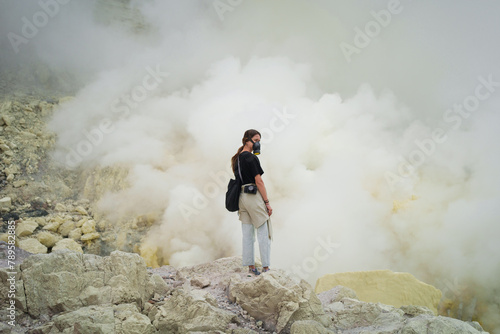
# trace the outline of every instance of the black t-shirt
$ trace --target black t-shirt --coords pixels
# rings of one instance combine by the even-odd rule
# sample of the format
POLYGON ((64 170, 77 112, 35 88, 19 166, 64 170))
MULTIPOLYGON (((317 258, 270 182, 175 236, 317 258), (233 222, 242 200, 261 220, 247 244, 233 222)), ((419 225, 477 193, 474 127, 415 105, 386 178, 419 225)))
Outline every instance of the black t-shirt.
MULTIPOLYGON (((255 176, 260 174, 261 176, 264 172, 261 167, 260 162, 257 156, 247 151, 243 151, 239 157, 240 161, 241 173, 243 180, 243 184, 255 183, 255 176)), ((239 175, 238 172, 238 164, 236 161, 235 171, 235 175, 239 175)))

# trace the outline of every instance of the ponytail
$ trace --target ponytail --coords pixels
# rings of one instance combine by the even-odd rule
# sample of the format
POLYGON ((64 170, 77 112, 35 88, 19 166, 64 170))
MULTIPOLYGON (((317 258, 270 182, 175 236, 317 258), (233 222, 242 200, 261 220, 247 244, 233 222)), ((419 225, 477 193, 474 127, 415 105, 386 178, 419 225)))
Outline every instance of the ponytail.
POLYGON ((239 155, 242 151, 244 147, 245 146, 241 146, 237 151, 237 152, 231 159, 232 170, 235 171, 236 169, 237 160, 239 155))

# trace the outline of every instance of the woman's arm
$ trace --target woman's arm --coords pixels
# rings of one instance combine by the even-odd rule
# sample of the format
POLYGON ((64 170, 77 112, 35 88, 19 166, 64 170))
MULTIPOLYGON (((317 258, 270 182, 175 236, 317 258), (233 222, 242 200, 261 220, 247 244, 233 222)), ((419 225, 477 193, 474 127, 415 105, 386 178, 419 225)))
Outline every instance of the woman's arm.
POLYGON ((267 194, 266 189, 264 183, 260 174, 257 174, 255 177, 255 181, 256 185, 266 204, 266 207, 269 215, 270 217, 272 213, 272 209, 269 203, 269 201, 267 197, 267 194))

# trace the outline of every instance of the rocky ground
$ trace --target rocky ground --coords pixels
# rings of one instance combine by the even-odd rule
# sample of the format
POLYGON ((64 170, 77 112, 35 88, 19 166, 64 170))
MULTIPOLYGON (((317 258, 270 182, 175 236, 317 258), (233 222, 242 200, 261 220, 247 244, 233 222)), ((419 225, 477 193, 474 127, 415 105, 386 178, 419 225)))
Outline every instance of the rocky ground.
POLYGON ((46 123, 59 103, 67 98, 57 97, 45 98, 35 95, 12 96, 6 97, 0 95, 0 240, 8 241, 8 221, 16 221, 16 245, 23 249, 32 253, 49 253, 54 249, 65 248, 87 253, 106 255, 116 249, 138 252, 137 246, 147 230, 154 224, 156 217, 152 214, 141 217, 127 217, 111 223, 95 209, 97 202, 105 192, 122 189, 127 186, 125 179, 128 171, 119 167, 95 168, 69 170, 54 162, 51 155, 57 136, 46 128, 46 123))
MULTIPOLYGON (((0 333, 222 333, 291 333, 295 334, 324 333, 443 333, 484 333, 477 322, 468 323, 447 317, 435 316, 428 308, 409 305, 398 308, 378 303, 368 303, 357 300, 355 291, 339 286, 317 295, 306 281, 297 281, 279 269, 256 276, 249 274, 238 257, 226 258, 195 266, 176 268, 169 266, 154 269, 146 267, 144 260, 138 254, 116 251, 105 257, 60 249, 49 254, 32 254, 17 251, 19 264, 13 269, 7 267, 0 269, 0 288, 2 296, 8 296, 9 291, 16 290, 14 299, 2 298, 0 308, 0 333), (12 299, 16 309, 10 313, 8 306, 12 299)), ((6 258, 6 243, 2 244, 0 257, 6 258)))

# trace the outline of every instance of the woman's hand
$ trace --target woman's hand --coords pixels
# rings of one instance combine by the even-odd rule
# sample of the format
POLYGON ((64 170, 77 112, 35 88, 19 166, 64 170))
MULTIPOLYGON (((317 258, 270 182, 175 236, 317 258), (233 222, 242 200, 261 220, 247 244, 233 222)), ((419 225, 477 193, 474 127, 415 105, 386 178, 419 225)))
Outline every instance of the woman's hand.
POLYGON ((273 212, 272 208, 269 203, 266 203, 266 208, 269 216, 273 215, 272 214, 272 210, 273 212))

